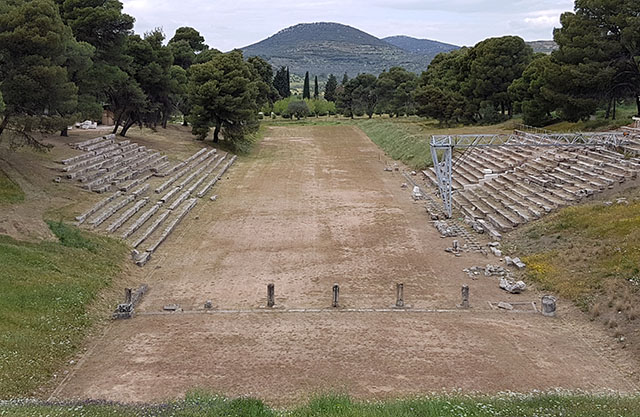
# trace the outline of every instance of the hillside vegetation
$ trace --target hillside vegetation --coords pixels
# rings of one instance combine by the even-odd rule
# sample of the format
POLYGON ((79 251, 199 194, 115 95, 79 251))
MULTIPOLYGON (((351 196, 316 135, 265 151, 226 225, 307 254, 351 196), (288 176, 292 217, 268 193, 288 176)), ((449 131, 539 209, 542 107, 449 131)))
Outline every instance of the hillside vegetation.
POLYGON ((118 274, 126 251, 124 245, 116 241, 86 233, 61 223, 51 222, 50 227, 60 241, 33 243, 20 242, 0 234, 0 263, 2 271, 0 275, 0 316, 0 399, 16 398, 30 395, 50 378, 77 349, 82 342, 93 319, 86 307, 94 300, 99 291, 109 285, 113 277, 118 274))
POLYGON ((258 56, 265 59, 276 68, 287 65, 292 73, 301 74, 310 71, 324 79, 330 74, 341 75, 346 72, 351 77, 361 73, 378 74, 395 66, 400 66, 412 72, 419 73, 425 70, 431 60, 439 51, 435 50, 429 54, 409 52, 355 28, 337 23, 314 23, 310 24, 299 24, 285 29, 258 43, 242 48, 245 57, 258 56))

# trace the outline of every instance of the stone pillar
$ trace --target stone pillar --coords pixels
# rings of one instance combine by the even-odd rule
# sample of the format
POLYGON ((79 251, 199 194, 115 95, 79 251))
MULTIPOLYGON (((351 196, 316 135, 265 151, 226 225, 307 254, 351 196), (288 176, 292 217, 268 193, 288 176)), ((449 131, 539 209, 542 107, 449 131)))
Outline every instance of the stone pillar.
POLYGON ((469 286, 467 285, 463 285, 461 289, 461 303, 460 307, 466 309, 470 307, 469 298, 469 286))
POLYGON ((333 288, 332 297, 332 307, 337 308, 339 305, 339 286, 338 284, 334 284, 333 288))
POLYGON ((275 288, 273 283, 269 283, 267 287, 267 307, 272 308, 275 304, 275 288))
POLYGON ((403 286, 404 288, 403 283, 398 283, 396 286, 396 307, 400 307, 398 308, 404 307, 403 286))
POLYGON ((130 304, 132 301, 132 289, 130 288, 125 288, 125 304, 130 304))
POLYGON ((541 298, 541 310, 543 315, 549 317, 555 317, 556 313, 556 304, 557 300, 554 296, 546 295, 541 298))
POLYGON ((457 240, 453 240, 452 248, 454 252, 459 252, 460 248, 459 247, 459 241, 457 240))

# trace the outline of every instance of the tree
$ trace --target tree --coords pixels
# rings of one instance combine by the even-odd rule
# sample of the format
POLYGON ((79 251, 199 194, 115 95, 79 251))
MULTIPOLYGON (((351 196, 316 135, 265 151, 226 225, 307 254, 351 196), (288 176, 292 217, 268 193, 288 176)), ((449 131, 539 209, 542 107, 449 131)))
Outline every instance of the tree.
POLYGON ((135 124, 143 125, 154 128, 159 124, 165 129, 173 108, 170 98, 172 93, 171 88, 171 69, 173 62, 173 57, 168 47, 163 45, 164 35, 159 28, 145 34, 143 39, 137 35, 130 36, 127 40, 125 52, 134 59, 129 67, 129 75, 133 77, 145 95, 145 99, 142 106, 128 113, 120 136, 125 136, 129 128, 135 124))
POLYGON ((333 74, 330 74, 327 81, 325 85, 325 89, 324 98, 328 101, 335 102, 336 98, 337 79, 336 78, 333 74))
POLYGON ((378 98, 378 102, 382 110, 396 117, 406 114, 411 114, 413 110, 412 94, 417 84, 417 76, 401 67, 393 67, 388 72, 384 72, 380 74, 377 81, 376 92, 378 98))
POLYGON ((170 94, 169 98, 173 109, 179 111, 183 116, 183 127, 188 125, 187 117, 191 110, 190 101, 189 103, 187 86, 188 82, 187 71, 178 65, 172 65, 170 72, 170 94))
POLYGON ((292 116, 296 117, 298 120, 305 117, 309 114, 309 108, 306 102, 301 100, 293 101, 289 102, 287 109, 287 113, 292 116))
POLYGON ((197 55, 208 49, 207 45, 204 43, 204 39, 196 29, 189 27, 181 27, 176 30, 175 34, 171 40, 169 40, 168 45, 174 57, 174 64, 180 66, 185 70, 189 68, 196 60, 197 55))
POLYGON ((359 74, 358 76, 348 82, 345 91, 351 91, 353 111, 357 114, 367 114, 370 119, 374 113, 378 100, 376 84, 377 84, 377 78, 371 74, 359 74))
MULTIPOLYGON (((117 0, 56 0, 59 6, 62 17, 65 23, 71 27, 75 36, 78 41, 87 43, 94 47, 93 65, 81 74, 75 81, 79 89, 80 103, 90 103, 95 108, 95 112, 102 111, 103 104, 114 112, 116 116, 125 115, 132 111, 132 105, 145 103, 140 99, 140 87, 134 78, 130 74, 133 58, 125 53, 125 47, 128 38, 132 33, 134 18, 122 12, 122 3, 117 0), (131 98, 131 102, 125 102, 126 98, 131 98), (115 91, 116 86, 122 91, 115 91)), ((114 128, 114 133, 118 131, 119 123, 114 128)), ((97 117, 95 113, 92 118, 97 117)))
POLYGON ((348 83, 349 79, 348 74, 345 72, 342 79, 341 85, 344 86, 348 83))
POLYGON ((192 50, 197 53, 208 49, 207 45, 204 43, 205 39, 197 30, 191 27, 181 27, 176 30, 175 34, 169 43, 183 41, 187 42, 192 50))
POLYGON ((319 91, 318 78, 319 77, 315 76, 314 85, 314 99, 318 99, 319 95, 319 91))
POLYGON ((504 36, 499 38, 490 38, 480 42, 471 49, 469 57, 471 61, 469 69, 469 88, 474 98, 480 102, 488 101, 495 107, 500 109, 500 113, 504 115, 506 110, 508 116, 512 116, 512 102, 507 90, 513 81, 521 76, 524 70, 533 58, 533 50, 518 36, 504 36))
POLYGON ((515 101, 516 106, 516 110, 520 110, 523 114, 523 120, 525 124, 536 126, 542 126, 548 123, 552 120, 551 112, 557 107, 554 101, 555 94, 549 88, 552 82, 549 78, 558 74, 560 69, 557 63, 553 62, 551 56, 546 55, 542 55, 533 60, 524 71, 521 77, 515 80, 508 89, 509 96, 515 101))
POLYGON ((75 119, 74 114, 77 108, 77 87, 70 81, 66 65, 70 59, 68 52, 77 48, 70 28, 63 23, 57 6, 52 0, 35 0, 0 6, 0 90, 5 104, 0 125, 0 136, 7 127, 12 129, 28 144, 40 149, 47 147, 32 137, 31 132, 39 130, 51 131, 61 130, 75 119))
POLYGON ((258 106, 261 107, 266 104, 271 105, 280 98, 278 91, 274 88, 273 81, 274 76, 272 66, 265 60, 256 56, 248 58, 247 62, 252 66, 255 71, 255 74, 257 78, 258 84, 257 84, 259 91, 257 102, 258 106))
POLYGON ((306 72, 304 81, 303 90, 303 99, 307 99, 311 98, 310 91, 310 87, 309 72, 306 72))
POLYGON ((233 51, 228 53, 216 55, 210 62, 194 65, 190 68, 189 93, 189 99, 192 105, 191 119, 194 133, 201 141, 207 136, 211 128, 214 127, 213 141, 218 144, 220 131, 226 140, 236 146, 243 140, 246 134, 257 129, 257 109, 256 100, 258 93, 251 66, 244 61, 240 51, 233 51))
POLYGON ((561 15, 561 28, 554 30, 554 39, 560 48, 552 53, 552 59, 560 66, 559 77, 553 90, 558 96, 561 114, 569 120, 586 119, 594 112, 598 104, 608 103, 609 107, 620 97, 635 97, 638 115, 640 111, 640 3, 634 0, 576 0, 574 12, 568 12, 561 15))
POLYGON ((126 36, 131 33, 135 19, 129 15, 122 13, 123 4, 118 0, 57 0, 60 7, 62 18, 71 28, 75 37, 79 41, 86 42, 96 47, 96 60, 107 62, 120 66, 127 59, 122 54, 126 36))
POLYGON ((289 86, 288 69, 283 66, 276 73, 274 77, 273 83, 274 87, 282 98, 288 98, 291 94, 289 86))

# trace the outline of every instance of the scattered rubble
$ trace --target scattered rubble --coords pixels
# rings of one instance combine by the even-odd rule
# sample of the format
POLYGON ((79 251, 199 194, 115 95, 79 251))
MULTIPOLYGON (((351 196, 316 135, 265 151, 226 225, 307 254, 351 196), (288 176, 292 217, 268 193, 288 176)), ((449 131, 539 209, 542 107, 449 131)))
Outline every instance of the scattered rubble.
POLYGON ((441 235, 443 237, 457 237, 457 233, 444 221, 434 221, 434 226, 438 231, 441 235))
POLYGON ((491 276, 499 276, 503 277, 508 275, 509 271, 503 267, 489 264, 484 267, 474 266, 470 268, 463 269, 463 272, 466 272, 469 276, 473 278, 481 274, 488 277, 491 276))
POLYGON ((526 284, 522 281, 515 281, 509 278, 504 277, 500 279, 500 287, 506 291, 513 294, 518 294, 526 289, 526 284))

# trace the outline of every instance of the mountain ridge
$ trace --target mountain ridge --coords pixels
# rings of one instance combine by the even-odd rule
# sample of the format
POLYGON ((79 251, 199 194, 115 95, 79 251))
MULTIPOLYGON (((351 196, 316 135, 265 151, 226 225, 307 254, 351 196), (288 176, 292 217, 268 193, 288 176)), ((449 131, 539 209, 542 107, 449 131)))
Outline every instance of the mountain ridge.
MULTIPOLYGON (((440 50, 431 54, 408 51, 356 28, 338 23, 330 22, 318 22, 314 23, 302 23, 286 28, 263 40, 242 48, 246 57, 259 56, 265 59, 275 67, 288 66, 291 72, 301 75, 307 71, 325 78, 330 72, 338 76, 346 72, 351 77, 364 72, 371 73, 376 75, 395 66, 400 66, 418 74, 425 70, 431 60, 440 50)), ((447 45, 436 41, 430 41, 438 44, 447 45)))

